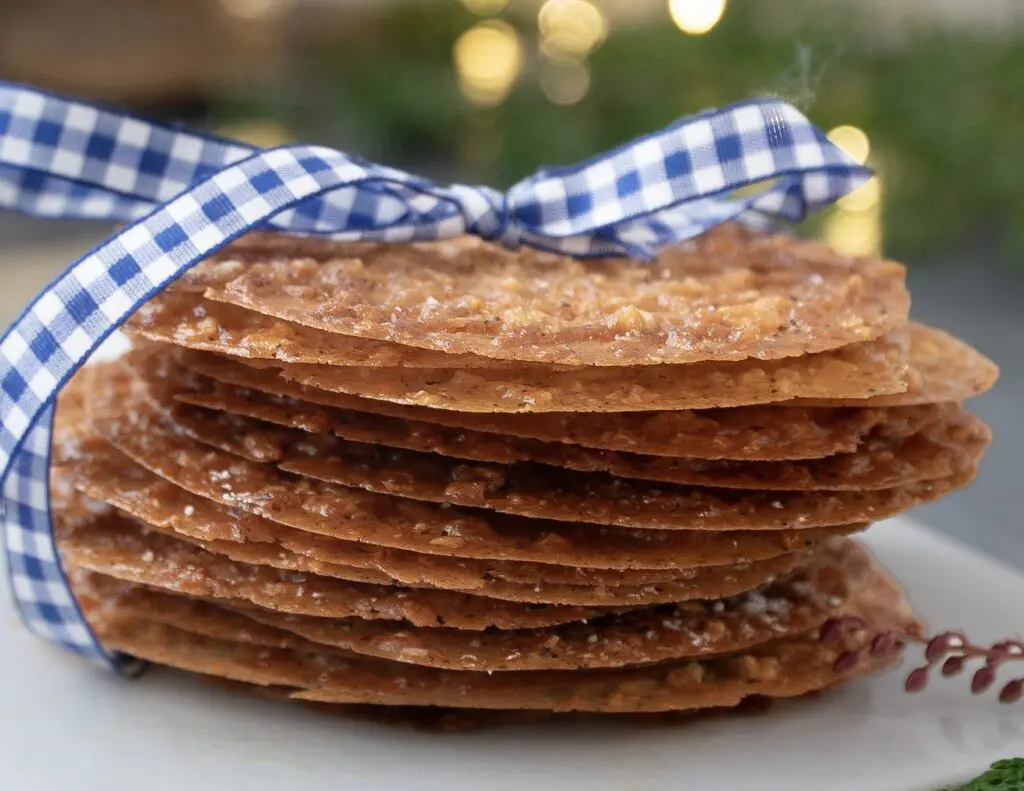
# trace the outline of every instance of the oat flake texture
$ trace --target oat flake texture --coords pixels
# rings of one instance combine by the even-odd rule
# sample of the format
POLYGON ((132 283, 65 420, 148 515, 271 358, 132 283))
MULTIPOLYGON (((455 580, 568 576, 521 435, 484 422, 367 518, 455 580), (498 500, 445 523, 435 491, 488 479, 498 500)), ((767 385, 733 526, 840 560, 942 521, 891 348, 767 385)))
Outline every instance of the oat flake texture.
POLYGON ((874 258, 847 259, 821 245, 729 226, 662 253, 657 262, 576 261, 533 251, 510 252, 476 240, 385 246, 252 234, 235 243, 144 306, 129 323, 134 348, 120 360, 85 367, 61 394, 56 421, 52 498, 59 551, 86 617, 107 648, 214 678, 234 689, 391 722, 410 717, 446 728, 527 722, 547 714, 648 715, 718 709, 819 692, 897 664, 906 635, 923 629, 899 589, 854 537, 873 522, 946 495, 974 479, 992 436, 963 402, 993 386, 998 369, 979 352, 940 330, 909 322, 902 266, 874 258), (824 625, 851 615, 870 626, 822 636, 824 625), (871 647, 873 629, 895 629, 892 648, 871 647))
POLYGON ((725 226, 663 252, 652 265, 620 259, 582 261, 529 250, 513 252, 473 239, 410 246, 362 245, 340 246, 315 240, 290 243, 253 236, 217 255, 217 262, 194 269, 183 287, 206 288, 210 298, 337 334, 398 343, 446 353, 558 364, 612 366, 798 356, 877 338, 904 323, 909 305, 902 265, 875 259, 842 257, 824 245, 725 226))

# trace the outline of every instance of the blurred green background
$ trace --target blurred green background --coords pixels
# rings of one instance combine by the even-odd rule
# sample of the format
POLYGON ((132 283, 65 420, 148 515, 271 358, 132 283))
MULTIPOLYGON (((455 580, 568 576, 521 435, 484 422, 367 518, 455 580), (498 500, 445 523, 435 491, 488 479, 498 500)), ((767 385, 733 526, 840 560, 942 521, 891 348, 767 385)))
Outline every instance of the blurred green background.
MULTIPOLYGON (((582 0, 556 3, 576 18, 562 19, 567 47, 551 45, 559 30, 542 35, 534 5, 512 1, 490 23, 477 18, 460 3, 405 2, 384 7, 371 34, 311 49, 298 65, 316 87, 315 93, 240 94, 240 102, 221 105, 217 111, 237 117, 247 110, 269 114, 303 135, 344 137, 369 157, 440 170, 502 186, 545 164, 574 162, 688 113, 755 95, 776 94, 795 102, 826 130, 849 124, 865 132, 885 189, 882 211, 886 250, 906 258, 963 242, 976 232, 997 231, 1017 251, 1024 251, 1024 198, 1024 156, 1024 31, 944 29, 911 30, 898 38, 859 17, 867 6, 733 1, 708 33, 686 35, 674 24, 664 3, 633 19, 617 19, 610 8, 602 31, 582 0), (460 90, 452 52, 461 36, 478 34, 489 33, 465 59, 463 81, 496 82, 493 90, 460 90), (499 78, 501 60, 518 58, 516 77, 505 95, 499 78), (503 35, 515 41, 521 55, 503 54, 503 35)), ((845 247, 872 247, 870 222, 855 222, 833 235, 845 247)), ((677 8, 695 7, 694 21, 700 20, 700 2, 676 4, 677 8)), ((476 6, 494 9, 505 4, 478 0, 476 6)))
POLYGON ((691 112, 756 95, 776 94, 796 103, 822 128, 848 127, 836 139, 868 154, 881 180, 812 228, 852 253, 884 249, 893 256, 915 259, 987 238, 1017 261, 1024 251, 1024 156, 1024 3, 1014 0, 376 0, 93 0, 38 0, 31 4, 0 0, 0 73, 211 125, 265 144, 300 138, 324 142, 438 177, 507 185, 543 165, 574 162, 691 112))
MULTIPOLYGON (((879 177, 802 228, 851 253, 883 253, 907 262, 916 318, 948 328, 998 361, 1004 371, 997 388, 972 404, 997 435, 981 474, 970 490, 913 512, 928 523, 1024 568, 1024 510, 1020 506, 1024 351, 1024 0, 87 0, 0 0, 0 75, 206 127, 267 145, 305 138, 443 179, 507 185, 542 166, 572 163, 695 111, 757 95, 776 94, 796 104, 856 157, 868 160, 879 177)), ((90 224, 58 223, 0 214, 0 323, 11 319, 47 279, 110 230, 90 224)))

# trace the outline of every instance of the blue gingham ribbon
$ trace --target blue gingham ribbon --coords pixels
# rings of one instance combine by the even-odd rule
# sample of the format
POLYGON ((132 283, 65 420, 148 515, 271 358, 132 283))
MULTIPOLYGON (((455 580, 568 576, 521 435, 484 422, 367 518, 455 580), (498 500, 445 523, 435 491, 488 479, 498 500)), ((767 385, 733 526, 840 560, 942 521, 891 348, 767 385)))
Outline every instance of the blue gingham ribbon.
POLYGON ((474 234, 512 248, 525 245, 577 256, 629 255, 649 259, 661 245, 693 237, 726 220, 800 219, 856 188, 871 176, 788 103, 770 99, 749 101, 684 119, 576 166, 542 171, 502 193, 488 187, 438 184, 322 146, 298 145, 262 150, 0 81, 0 206, 36 216, 123 221, 129 224, 71 265, 33 300, 0 340, 0 463, 7 557, 14 598, 28 629, 76 653, 124 668, 124 658, 109 655, 95 639, 72 597, 55 550, 50 517, 49 474, 54 399, 62 386, 104 339, 140 305, 200 261, 245 232, 258 228, 355 240, 406 242, 474 234))

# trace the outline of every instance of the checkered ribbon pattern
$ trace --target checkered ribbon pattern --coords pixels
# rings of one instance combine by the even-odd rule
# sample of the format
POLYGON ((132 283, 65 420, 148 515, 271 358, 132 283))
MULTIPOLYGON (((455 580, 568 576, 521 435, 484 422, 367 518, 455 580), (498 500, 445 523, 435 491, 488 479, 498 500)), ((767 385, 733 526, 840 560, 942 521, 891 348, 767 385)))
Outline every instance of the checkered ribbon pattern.
POLYGON ((27 628, 73 652, 129 673, 138 664, 105 650, 92 633, 70 591, 55 546, 50 513, 49 478, 54 401, 60 389, 93 352, 139 306, 193 266, 239 236, 254 229, 398 243, 474 234, 513 249, 524 245, 580 257, 624 255, 651 260, 660 246, 691 238, 725 221, 799 220, 863 184, 871 176, 790 105, 775 99, 752 100, 687 118, 576 166, 541 171, 504 192, 481 186, 442 185, 323 146, 293 145, 264 150, 17 85, 0 82, 0 206, 37 217, 91 219, 124 223, 123 228, 69 266, 34 299, 0 339, 0 474, 5 544, 13 599, 27 628))

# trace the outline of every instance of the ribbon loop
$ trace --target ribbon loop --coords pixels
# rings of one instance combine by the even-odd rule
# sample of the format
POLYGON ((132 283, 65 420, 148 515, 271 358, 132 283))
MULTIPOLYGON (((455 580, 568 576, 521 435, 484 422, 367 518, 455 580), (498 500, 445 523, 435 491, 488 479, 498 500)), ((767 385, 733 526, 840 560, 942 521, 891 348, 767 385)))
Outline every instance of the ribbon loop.
POLYGON ((762 223, 773 218, 798 220, 862 184, 871 176, 793 108, 778 100, 757 100, 688 118, 574 167, 544 170, 503 192, 488 187, 440 184, 322 146, 289 146, 267 151, 0 81, 0 207, 41 217, 89 218, 129 224, 77 261, 40 293, 0 339, 0 470, 5 542, 14 598, 29 629, 75 652, 128 670, 124 658, 109 656, 95 638, 75 602, 59 562, 51 523, 49 480, 53 403, 60 389, 104 339, 147 299, 234 238, 256 228, 329 236, 336 239, 393 242, 442 239, 470 233, 514 249, 524 245, 579 257, 622 255, 651 258, 660 246, 693 237, 727 220, 762 223))

